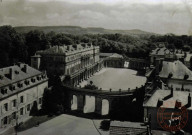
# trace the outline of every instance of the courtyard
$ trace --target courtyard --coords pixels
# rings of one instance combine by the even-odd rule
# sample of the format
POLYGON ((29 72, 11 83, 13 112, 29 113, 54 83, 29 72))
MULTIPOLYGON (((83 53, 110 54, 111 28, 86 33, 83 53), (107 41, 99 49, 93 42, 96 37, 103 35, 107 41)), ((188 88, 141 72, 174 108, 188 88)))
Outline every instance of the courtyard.
POLYGON ((83 118, 81 118, 74 116, 63 114, 46 122, 41 124, 37 127, 34 127, 29 129, 22 132, 19 132, 18 135, 102 135, 107 135, 110 133, 107 131, 103 131, 100 129, 99 128, 102 120, 94 120, 83 118))
POLYGON ((112 91, 117 91, 120 89, 124 90, 128 90, 129 87, 130 89, 131 90, 137 88, 135 87, 140 87, 145 84, 147 79, 143 76, 139 76, 138 77, 137 72, 138 71, 124 68, 103 68, 102 70, 96 73, 91 77, 87 80, 80 83, 80 86, 83 87, 91 81, 93 82, 93 84, 100 88, 102 88, 102 90, 107 90, 112 89, 112 91))

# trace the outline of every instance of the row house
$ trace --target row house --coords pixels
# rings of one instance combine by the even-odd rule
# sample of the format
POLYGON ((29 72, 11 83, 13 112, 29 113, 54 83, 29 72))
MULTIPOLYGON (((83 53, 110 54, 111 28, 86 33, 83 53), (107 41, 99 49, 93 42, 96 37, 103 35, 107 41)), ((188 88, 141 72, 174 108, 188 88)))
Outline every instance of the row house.
POLYGON ((44 89, 48 87, 48 79, 46 73, 41 72, 31 67, 26 64, 18 63, 16 65, 0 69, 0 127, 3 128, 8 126, 9 125, 15 126, 17 124, 15 123, 20 123, 25 121, 30 118, 32 108, 36 107, 36 109, 41 109, 42 101, 44 90, 44 89))

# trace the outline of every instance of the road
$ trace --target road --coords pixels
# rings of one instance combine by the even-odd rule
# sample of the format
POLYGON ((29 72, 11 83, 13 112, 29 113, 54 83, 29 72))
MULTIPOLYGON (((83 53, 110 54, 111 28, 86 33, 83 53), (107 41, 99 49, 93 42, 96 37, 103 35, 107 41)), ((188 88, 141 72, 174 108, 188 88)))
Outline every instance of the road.
POLYGON ((100 135, 96 128, 95 128, 94 124, 97 125, 97 127, 99 126, 100 122, 96 121, 97 122, 93 123, 93 121, 89 119, 81 118, 64 114, 63 114, 51 120, 41 124, 37 127, 34 127, 25 131, 17 133, 19 134, 17 135, 100 135))

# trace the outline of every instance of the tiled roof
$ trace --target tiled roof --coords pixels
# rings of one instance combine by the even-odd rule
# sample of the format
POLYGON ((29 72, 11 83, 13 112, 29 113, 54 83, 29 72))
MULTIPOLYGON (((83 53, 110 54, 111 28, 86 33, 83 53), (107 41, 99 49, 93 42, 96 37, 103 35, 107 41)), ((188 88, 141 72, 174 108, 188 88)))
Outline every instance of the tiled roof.
POLYGON ((2 87, 13 83, 16 82, 27 79, 27 78, 38 75, 39 74, 41 74, 41 72, 25 64, 20 63, 20 64, 4 68, 0 69, 0 87, 2 87), (12 71, 13 78, 11 79, 9 76, 10 72, 11 69, 12 71), (24 66, 26 66, 26 70, 27 68, 26 72, 22 69, 24 69, 24 66))
MULTIPOLYGON (((167 106, 167 104, 169 104, 169 108, 174 108, 175 106, 175 104, 174 104, 176 100, 180 100, 182 104, 182 105, 186 105, 188 102, 188 98, 189 92, 191 96, 192 94, 192 92, 180 91, 173 91, 173 96, 165 100, 164 99, 163 106, 167 106)), ((144 102, 144 106, 149 107, 157 107, 157 103, 159 99, 162 99, 169 95, 170 95, 171 91, 172 90, 156 90, 154 94, 151 97, 145 104, 144 102)), ((192 110, 192 107, 188 107, 190 108, 186 108, 192 110)))
POLYGON ((123 56, 119 54, 115 53, 100 53, 100 56, 105 57, 118 58, 123 58, 123 56))
POLYGON ((171 52, 165 47, 161 48, 156 48, 154 51, 153 49, 151 55, 162 55, 169 54, 171 52))
POLYGON ((168 76, 171 72, 172 73, 172 77, 170 78, 177 79, 184 79, 184 76, 187 75, 188 75, 188 79, 186 80, 192 80, 192 71, 191 71, 180 61, 178 60, 173 62, 163 61, 162 69, 160 73, 159 74, 160 77, 164 78, 168 78, 168 76))

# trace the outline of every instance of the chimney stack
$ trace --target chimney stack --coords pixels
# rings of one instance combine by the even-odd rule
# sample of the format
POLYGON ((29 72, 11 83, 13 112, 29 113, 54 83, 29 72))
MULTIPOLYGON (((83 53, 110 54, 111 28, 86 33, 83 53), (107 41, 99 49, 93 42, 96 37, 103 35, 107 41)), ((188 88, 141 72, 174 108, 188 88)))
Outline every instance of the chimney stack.
POLYGON ((173 85, 171 85, 171 94, 170 94, 172 98, 173 96, 173 85))
POLYGON ((9 70, 9 76, 12 81, 14 79, 14 75, 13 70, 11 67, 9 70))
POLYGON ((188 99, 188 107, 191 107, 191 97, 189 92, 188 99))
POLYGON ((156 59, 155 63, 155 67, 156 75, 160 74, 159 73, 160 64, 160 60, 158 59, 156 59))
POLYGON ((72 47, 72 45, 68 45, 67 48, 68 51, 71 51, 72 47))
POLYGON ((25 64, 23 68, 23 72, 27 73, 27 64, 25 64))
POLYGON ((157 107, 161 107, 163 104, 163 100, 162 99, 158 99, 157 106, 157 107))

